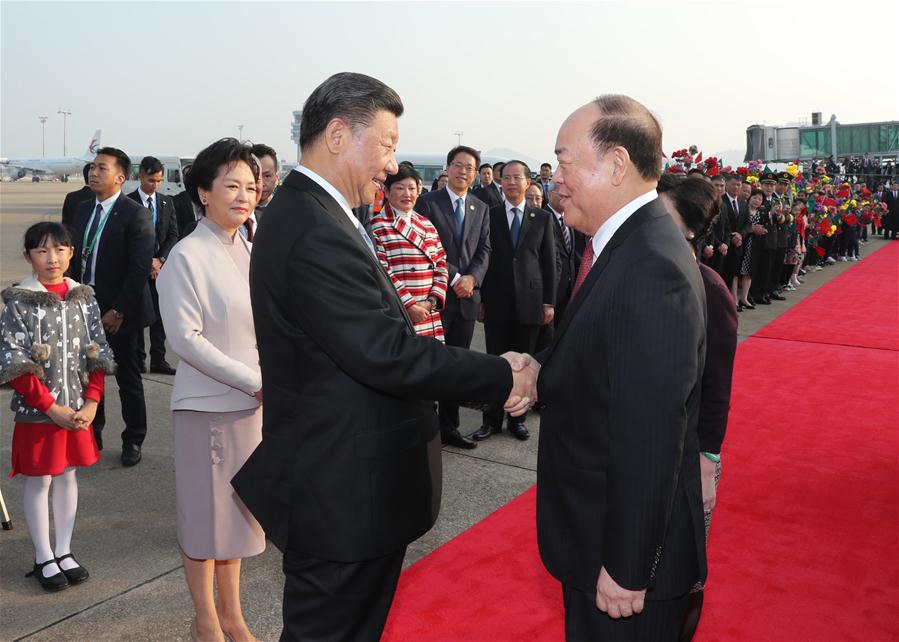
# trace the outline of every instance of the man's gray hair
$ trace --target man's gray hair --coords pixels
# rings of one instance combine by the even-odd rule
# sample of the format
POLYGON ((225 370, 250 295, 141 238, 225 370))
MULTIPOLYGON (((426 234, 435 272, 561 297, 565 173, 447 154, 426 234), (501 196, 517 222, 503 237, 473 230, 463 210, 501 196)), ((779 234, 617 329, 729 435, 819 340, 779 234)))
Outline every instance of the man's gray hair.
POLYGON ((401 99, 395 91, 381 81, 363 74, 348 72, 341 72, 330 77, 317 87, 306 101, 303 107, 300 129, 300 148, 306 149, 318 139, 332 119, 340 118, 346 121, 354 131, 369 126, 377 112, 386 110, 398 117, 402 115, 404 109, 401 99))
POLYGON ((549 181, 547 188, 547 194, 555 192, 557 190, 557 186, 555 182, 553 181, 549 181))

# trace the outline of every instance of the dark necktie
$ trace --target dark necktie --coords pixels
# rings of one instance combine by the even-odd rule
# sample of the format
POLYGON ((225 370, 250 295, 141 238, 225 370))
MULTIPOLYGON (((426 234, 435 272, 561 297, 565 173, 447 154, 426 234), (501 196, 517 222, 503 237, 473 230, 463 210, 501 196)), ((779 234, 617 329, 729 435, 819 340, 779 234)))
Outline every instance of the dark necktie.
MULTIPOLYGON (((87 242, 89 245, 89 253, 85 255, 84 259, 86 262, 83 269, 82 282, 86 284, 90 284, 93 276, 92 262, 92 258, 98 249, 98 241, 95 237, 97 233, 102 215, 102 205, 98 203, 96 206, 94 216, 88 231, 87 237, 87 242)), ((81 249, 84 253, 85 248, 81 249)))
POLYGON ((456 200, 454 213, 456 226, 456 235, 457 239, 461 239, 463 231, 464 221, 464 198, 459 198, 456 200))
POLYGON ((157 214, 156 210, 154 206, 154 200, 152 196, 147 197, 147 207, 151 214, 152 218, 154 237, 156 237, 155 243, 155 247, 154 251, 158 251, 159 247, 158 241, 158 237, 156 234, 157 218, 157 214))
POLYGON ((559 220, 563 241, 566 251, 570 253, 572 248, 572 242, 570 229, 566 225, 564 221, 564 215, 560 215, 559 220))
POLYGON ((520 210, 517 208, 512 208, 511 212, 513 216, 510 229, 513 247, 517 247, 521 226, 521 221, 519 217, 520 210))
POLYGON ((572 289, 571 300, 573 300, 578 291, 586 279, 590 270, 592 269, 593 265, 594 251, 592 239, 586 245, 579 269, 576 281, 572 289))
POLYGON ((253 242, 254 234, 253 223, 252 219, 248 218, 242 223, 246 230, 246 237, 248 242, 253 242))

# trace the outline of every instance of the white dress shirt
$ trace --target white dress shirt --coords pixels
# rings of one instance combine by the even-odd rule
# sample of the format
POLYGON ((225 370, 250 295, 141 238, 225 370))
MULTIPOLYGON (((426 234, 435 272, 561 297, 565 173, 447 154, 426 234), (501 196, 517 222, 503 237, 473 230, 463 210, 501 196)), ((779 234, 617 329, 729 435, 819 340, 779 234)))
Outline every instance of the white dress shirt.
POLYGON ((153 201, 153 211, 157 211, 158 204, 158 200, 155 195, 149 195, 144 192, 139 186, 138 188, 138 192, 141 200, 141 204, 149 209, 149 207, 147 203, 148 199, 153 201))
POLYGON ((515 217, 511 210, 514 208, 518 209, 520 213, 519 216, 521 217, 520 221, 523 225, 524 212, 526 204, 526 200, 523 200, 520 204, 516 205, 511 203, 506 199, 504 199, 504 202, 508 225, 511 231, 512 222, 515 217))
POLYGON ((648 192, 634 199, 625 205, 601 225, 592 238, 592 244, 594 252, 593 263, 594 264, 607 244, 614 234, 630 216, 643 206, 658 198, 657 190, 653 189, 648 192))
MULTIPOLYGON (((93 221, 96 214, 96 205, 98 204, 102 207, 101 222, 103 216, 108 215, 122 191, 118 191, 112 196, 102 202, 95 200, 94 210, 87 222, 85 231, 90 230, 93 221)), ((90 282, 86 284, 94 287, 96 278, 96 264, 103 228, 98 227, 96 240, 93 245, 91 259, 91 277, 90 282)), ((88 238, 87 243, 92 241, 88 238)), ((81 251, 84 251, 84 246, 81 251)))

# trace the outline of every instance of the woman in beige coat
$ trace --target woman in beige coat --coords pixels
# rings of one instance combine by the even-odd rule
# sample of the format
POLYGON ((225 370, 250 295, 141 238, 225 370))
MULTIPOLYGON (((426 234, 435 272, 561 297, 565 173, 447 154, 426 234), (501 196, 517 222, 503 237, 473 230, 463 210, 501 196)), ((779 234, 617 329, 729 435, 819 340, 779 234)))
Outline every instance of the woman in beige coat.
POLYGON ((259 554, 265 549, 264 532, 233 490, 229 481, 261 441, 261 379, 249 293, 249 266, 251 246, 238 231, 255 207, 258 169, 246 146, 233 139, 222 139, 198 154, 186 183, 192 198, 206 210, 194 231, 175 245, 158 277, 160 312, 169 342, 179 359, 172 397, 178 539, 188 585, 197 613, 190 630, 193 640, 223 640, 223 632, 234 641, 254 640, 242 616, 239 588, 241 558, 259 554), (216 580, 219 588, 217 601, 213 590, 216 580))

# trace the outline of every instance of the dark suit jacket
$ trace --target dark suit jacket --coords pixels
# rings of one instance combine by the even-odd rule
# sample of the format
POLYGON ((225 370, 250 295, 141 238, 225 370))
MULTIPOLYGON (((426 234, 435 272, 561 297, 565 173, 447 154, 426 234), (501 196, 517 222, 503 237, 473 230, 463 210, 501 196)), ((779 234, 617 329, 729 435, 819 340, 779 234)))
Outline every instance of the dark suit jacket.
POLYGON ((472 193, 490 208, 497 206, 502 205, 503 201, 503 197, 501 192, 494 183, 489 186, 480 186, 471 191, 472 193))
POLYGON ((526 203, 522 217, 522 224, 517 245, 513 247, 505 206, 501 205, 490 210, 491 259, 482 290, 482 297, 485 307, 485 323, 513 323, 527 325, 541 325, 543 321, 543 305, 555 305, 557 288, 556 239, 550 212, 535 208, 526 203))
MULTIPOLYGON (((153 258, 167 259, 169 253, 180 238, 175 207, 172 197, 156 192, 157 216, 155 231, 156 245, 153 258)), ((139 204, 142 204, 139 192, 135 190, 127 196, 139 204)))
POLYGON ((197 222, 194 212, 193 203, 188 192, 185 190, 174 196, 172 200, 175 209, 176 221, 179 237, 182 238, 188 235, 195 229, 197 222))
MULTIPOLYGON (((125 315, 120 332, 136 331, 148 326, 156 319, 148 284, 154 245, 154 237, 149 210, 121 193, 114 204, 98 242, 94 289, 99 307, 103 314, 112 308, 125 315)), ((95 206, 94 199, 79 203, 75 212, 74 237, 75 251, 69 269, 70 277, 77 281, 82 281, 81 262, 84 235, 95 206)))
POLYGON ((647 599, 667 599, 686 593, 694 582, 705 576, 705 545, 697 427, 705 346, 706 308, 704 287, 695 261, 673 220, 658 199, 637 210, 613 235, 571 303, 552 347, 538 356, 543 363, 537 390, 543 403, 537 472, 537 520, 539 548, 547 569, 564 584, 592 593, 603 565, 616 582, 631 590, 648 588, 647 599))
POLYGON ((570 299, 573 286, 576 280, 579 266, 586 241, 585 235, 570 227, 572 246, 570 251, 566 248, 558 219, 548 205, 545 209, 549 212, 556 238, 557 261, 559 276, 556 297, 556 312, 555 317, 557 321, 561 321, 561 315, 570 299))
POLYGON ((451 287, 448 288, 442 315, 458 315, 463 319, 470 321, 476 320, 478 316, 482 290, 490 259, 491 247, 488 208, 486 204, 471 194, 467 195, 465 201, 466 211, 464 219, 462 239, 457 239, 455 217, 450 196, 444 188, 422 195, 417 202, 414 210, 434 223, 447 256, 448 272, 448 282, 451 284, 457 274, 461 276, 473 275, 477 284, 471 299, 459 299, 451 287))
POLYGON ((250 271, 251 295, 265 395, 262 442, 231 482, 275 546, 321 559, 343 562, 366 560, 396 551, 426 532, 436 520, 441 493, 440 442, 432 398, 504 402, 512 385, 511 369, 503 359, 447 346, 433 339, 416 335, 392 284, 341 206, 314 181, 294 170, 278 190, 255 237, 250 271))
POLYGON ((88 185, 86 185, 79 190, 67 194, 64 200, 62 211, 62 223, 71 229, 74 227, 75 209, 78 204, 86 200, 95 200, 95 195, 88 185))
POLYGON ((884 228, 891 230, 899 230, 899 198, 894 198, 891 188, 890 190, 885 189, 883 193, 882 201, 888 206, 888 214, 883 222, 885 223, 884 228))

